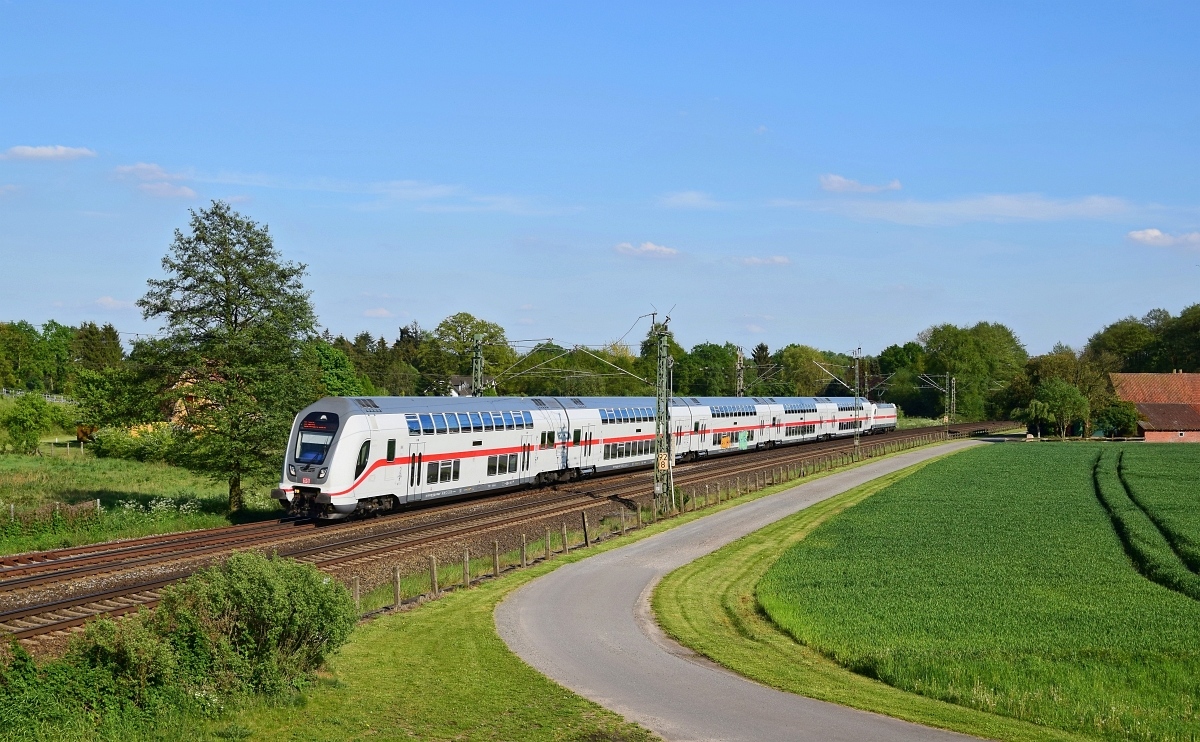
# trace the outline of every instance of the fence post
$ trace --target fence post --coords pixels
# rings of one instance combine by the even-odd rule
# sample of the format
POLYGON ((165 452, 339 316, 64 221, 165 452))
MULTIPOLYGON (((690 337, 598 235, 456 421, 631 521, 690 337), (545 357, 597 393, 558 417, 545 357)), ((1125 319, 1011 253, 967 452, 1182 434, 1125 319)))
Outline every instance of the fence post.
POLYGON ((463 558, 463 584, 464 588, 470 588, 470 563, 469 548, 465 548, 463 558))
POLYGON ((95 511, 98 517, 101 512, 101 503, 99 497, 95 501, 95 511))
POLYGON ((431 585, 431 593, 433 597, 437 597, 439 593, 436 556, 429 554, 431 585))
POLYGON ((525 534, 523 532, 521 539, 521 564, 522 568, 526 568, 528 566, 527 551, 527 539, 525 534))
POLYGON ((10 522, 15 521, 15 505, 10 502, 10 522))
POLYGON ((640 504, 635 501, 636 509, 636 526, 639 530, 643 527, 642 512, 640 504))
POLYGON ((360 580, 358 576, 352 576, 352 591, 357 614, 361 614, 360 584, 360 580))
POLYGON ((561 530, 563 546, 563 551, 564 555, 569 554, 568 535, 567 526, 565 520, 561 525, 561 530))
POLYGON ((399 609, 402 603, 402 594, 401 587, 400 566, 395 564, 392 569, 393 577, 394 608, 399 609))
POLYGON ((552 553, 551 544, 551 532, 548 526, 545 530, 545 555, 546 561, 550 561, 552 553))
POLYGON ((500 575, 500 560, 498 540, 494 540, 493 545, 493 576, 498 579, 500 575))
POLYGON ((626 513, 623 504, 620 508, 621 522, 621 532, 622 536, 626 535, 627 528, 626 525, 626 513))
POLYGON ((590 548, 591 544, 590 534, 587 514, 586 511, 581 513, 585 548, 590 548))

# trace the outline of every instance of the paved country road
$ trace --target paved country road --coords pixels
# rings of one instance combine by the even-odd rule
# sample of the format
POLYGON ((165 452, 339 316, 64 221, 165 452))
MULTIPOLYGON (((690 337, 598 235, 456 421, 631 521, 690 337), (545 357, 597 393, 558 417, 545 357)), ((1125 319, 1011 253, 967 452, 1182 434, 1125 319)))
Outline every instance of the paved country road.
POLYGON ((853 741, 964 740, 968 737, 767 688, 724 669, 667 638, 654 621, 648 600, 656 583, 669 572, 781 518, 875 478, 976 442, 959 442, 906 453, 829 476, 697 520, 646 539, 560 568, 512 593, 494 614, 498 631, 510 648, 533 667, 567 688, 649 728, 667 740, 774 740, 853 741))

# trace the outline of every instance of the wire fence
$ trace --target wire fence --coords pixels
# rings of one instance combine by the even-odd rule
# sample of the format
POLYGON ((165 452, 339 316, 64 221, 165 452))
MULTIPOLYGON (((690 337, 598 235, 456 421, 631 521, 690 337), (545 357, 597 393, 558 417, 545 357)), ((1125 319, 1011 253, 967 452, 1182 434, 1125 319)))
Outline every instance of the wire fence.
POLYGON ((28 394, 39 394, 48 402, 63 404, 75 404, 74 400, 59 394, 48 394, 23 390, 15 389, 0 388, 0 397, 11 398, 16 398, 24 396, 28 394))

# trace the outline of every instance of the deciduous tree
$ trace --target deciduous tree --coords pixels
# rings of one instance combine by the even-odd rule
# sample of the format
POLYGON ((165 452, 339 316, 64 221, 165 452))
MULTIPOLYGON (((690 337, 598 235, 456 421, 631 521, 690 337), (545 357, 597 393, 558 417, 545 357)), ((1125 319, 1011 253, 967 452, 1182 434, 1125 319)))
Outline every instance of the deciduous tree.
POLYGON ((215 200, 209 208, 192 212, 188 234, 178 230, 166 256, 161 260, 165 278, 148 280, 149 290, 138 302, 145 318, 164 322, 165 338, 146 342, 159 367, 175 379, 166 394, 178 404, 178 422, 183 426, 187 466, 228 483, 230 511, 241 510, 246 480, 265 479, 279 467, 294 413, 310 401, 316 389, 312 371, 303 367, 303 343, 313 337, 315 320, 309 293, 302 285, 305 265, 282 261, 267 229, 234 211, 226 204, 215 200))

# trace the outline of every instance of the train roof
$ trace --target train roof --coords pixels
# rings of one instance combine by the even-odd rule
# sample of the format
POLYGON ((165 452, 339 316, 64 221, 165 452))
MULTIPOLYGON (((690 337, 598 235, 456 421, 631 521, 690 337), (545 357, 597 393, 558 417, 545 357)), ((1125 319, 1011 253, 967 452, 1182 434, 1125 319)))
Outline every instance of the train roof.
MULTIPOLYGON (((606 408, 618 408, 655 405, 655 397, 552 397, 544 396, 524 397, 494 396, 472 397, 325 397, 305 409, 335 412, 342 416, 360 414, 392 414, 422 412, 467 411, 511 411, 563 409, 568 410, 606 408)), ((765 404, 853 404, 854 397, 709 397, 675 396, 670 403, 677 407, 708 407, 765 404)), ((869 402, 864 398, 860 398, 862 405, 869 402)))

